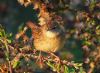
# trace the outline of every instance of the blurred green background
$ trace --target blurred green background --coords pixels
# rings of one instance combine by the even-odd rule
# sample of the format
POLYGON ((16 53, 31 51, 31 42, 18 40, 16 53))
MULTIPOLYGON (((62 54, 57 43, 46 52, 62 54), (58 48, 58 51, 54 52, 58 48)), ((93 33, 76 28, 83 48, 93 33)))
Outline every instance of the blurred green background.
POLYGON ((16 1, 18 0, 0 0, 0 24, 2 24, 6 29, 8 33, 13 33, 13 34, 17 33, 18 27, 22 25, 29 20, 35 20, 36 22, 36 14, 34 10, 33 10, 31 6, 27 7, 22 6, 16 1))

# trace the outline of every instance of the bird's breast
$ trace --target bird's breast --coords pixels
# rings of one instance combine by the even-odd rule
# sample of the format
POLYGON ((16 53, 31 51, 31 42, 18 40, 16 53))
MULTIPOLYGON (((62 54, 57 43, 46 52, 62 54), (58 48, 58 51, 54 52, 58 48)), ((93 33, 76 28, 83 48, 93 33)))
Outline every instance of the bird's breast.
POLYGON ((51 38, 47 32, 47 36, 40 36, 42 37, 34 40, 34 45, 37 50, 40 50, 46 52, 54 52, 60 49, 61 48, 62 48, 63 43, 64 45, 63 40, 64 42, 63 38, 65 37, 59 36, 55 36, 55 35, 51 33, 51 35, 54 37, 51 38), (48 36, 49 36, 49 37, 48 38, 48 36))
POLYGON ((45 34, 45 36, 49 38, 53 38, 59 35, 60 33, 59 32, 55 32, 47 31, 45 34))

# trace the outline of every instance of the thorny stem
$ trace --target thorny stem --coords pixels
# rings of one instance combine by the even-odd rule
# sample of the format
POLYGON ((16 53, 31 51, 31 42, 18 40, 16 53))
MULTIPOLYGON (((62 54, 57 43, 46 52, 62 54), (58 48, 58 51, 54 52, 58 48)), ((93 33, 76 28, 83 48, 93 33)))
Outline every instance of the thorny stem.
MULTIPOLYGON (((24 53, 19 53, 21 58, 22 56, 25 57, 31 58, 35 60, 37 60, 39 57, 39 55, 34 54, 33 56, 33 53, 31 53, 27 54, 23 52, 24 53)), ((52 58, 53 57, 49 56, 44 57, 46 56, 42 56, 42 61, 45 63, 49 61, 56 63, 57 63, 56 59, 52 59, 52 58)), ((73 67, 75 67, 75 64, 73 62, 69 62, 65 60, 62 60, 57 56, 59 59, 61 63, 62 64, 73 67)), ((17 54, 16 58, 18 56, 17 54)))
POLYGON ((6 49, 5 53, 7 57, 7 59, 9 66, 8 64, 9 68, 8 66, 10 73, 12 73, 12 69, 11 62, 9 56, 10 55, 9 52, 8 44, 6 39, 4 37, 4 40, 0 39, 1 42, 5 45, 6 49))
MULTIPOLYGON (((20 50, 20 52, 17 54, 15 57, 18 57, 19 56, 20 59, 21 57, 26 57, 30 59, 37 60, 39 58, 39 55, 38 56, 36 52, 38 52, 38 51, 35 51, 35 54, 33 50, 29 50, 30 52, 29 53, 25 51, 23 51, 24 49, 23 50, 20 50), (18 55, 18 54, 20 54, 18 55), (20 55, 20 56, 19 55, 20 55)), ((56 59, 52 58, 52 55, 49 55, 49 56, 41 56, 42 57, 42 61, 43 63, 47 63, 49 61, 52 62, 56 64, 58 63, 56 59)), ((56 56, 55 58, 59 58, 59 60, 61 63, 60 64, 68 66, 75 67, 75 63, 72 62, 69 62, 65 60, 61 60, 59 57, 59 56, 56 56)), ((6 40, 5 41, 1 39, 0 40, 5 46, 6 47, 7 53, 8 55, 11 54, 9 53, 10 52, 9 49, 14 49, 15 47, 12 46, 8 44, 6 40)), ((10 71, 10 73, 14 73, 12 72, 12 66, 11 66, 11 62, 9 56, 8 56, 8 60, 7 60, 9 65, 9 71, 10 71)))

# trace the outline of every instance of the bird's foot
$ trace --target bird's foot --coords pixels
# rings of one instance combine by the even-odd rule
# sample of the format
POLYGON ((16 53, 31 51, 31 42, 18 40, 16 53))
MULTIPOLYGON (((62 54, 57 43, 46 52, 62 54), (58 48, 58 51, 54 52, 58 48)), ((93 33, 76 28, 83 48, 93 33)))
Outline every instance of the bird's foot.
POLYGON ((39 55, 36 61, 37 65, 39 65, 40 68, 43 68, 44 64, 43 60, 43 56, 41 54, 41 50, 39 54, 39 55))
POLYGON ((58 63, 62 62, 61 61, 59 57, 53 53, 50 53, 50 55, 54 57, 54 61, 58 63))

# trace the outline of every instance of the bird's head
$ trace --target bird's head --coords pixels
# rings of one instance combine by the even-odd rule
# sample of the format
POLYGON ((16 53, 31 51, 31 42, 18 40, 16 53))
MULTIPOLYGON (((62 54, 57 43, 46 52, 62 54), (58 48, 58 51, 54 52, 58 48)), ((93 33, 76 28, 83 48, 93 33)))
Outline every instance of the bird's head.
POLYGON ((63 30, 63 29, 59 24, 55 23, 56 24, 52 23, 54 24, 46 24, 42 26, 42 30, 43 34, 44 34, 48 37, 52 38, 60 35, 65 32, 63 30))

